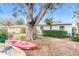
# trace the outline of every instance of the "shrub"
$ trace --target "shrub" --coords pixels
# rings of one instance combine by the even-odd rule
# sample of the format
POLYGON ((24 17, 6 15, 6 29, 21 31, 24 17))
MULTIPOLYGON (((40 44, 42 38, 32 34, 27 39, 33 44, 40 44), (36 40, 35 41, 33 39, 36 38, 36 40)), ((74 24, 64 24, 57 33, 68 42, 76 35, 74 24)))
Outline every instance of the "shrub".
POLYGON ((8 32, 6 30, 0 29, 0 43, 4 43, 5 41, 8 37, 8 32))
POLYGON ((26 36, 25 35, 21 35, 20 38, 21 39, 26 39, 26 36))
POLYGON ((41 24, 40 29, 43 30, 43 25, 42 26, 41 24))
POLYGON ((71 38, 72 41, 79 42, 79 34, 74 34, 71 38))
POLYGON ((26 34, 18 34, 13 36, 15 37, 13 38, 22 40, 26 39, 26 34))
POLYGON ((26 28, 21 28, 20 32, 21 34, 26 33, 26 28))
POLYGON ((67 32, 65 31, 53 30, 44 30, 42 31, 43 35, 43 36, 52 37, 63 38, 67 36, 67 32))
POLYGON ((8 33, 8 38, 11 39, 13 38, 14 33, 8 33))

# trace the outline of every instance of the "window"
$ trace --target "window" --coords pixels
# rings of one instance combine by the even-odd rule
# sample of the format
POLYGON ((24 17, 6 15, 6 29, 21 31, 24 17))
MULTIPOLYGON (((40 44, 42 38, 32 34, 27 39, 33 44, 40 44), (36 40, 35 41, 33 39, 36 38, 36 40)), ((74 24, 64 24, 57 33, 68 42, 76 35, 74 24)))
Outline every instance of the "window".
POLYGON ((63 31, 64 31, 64 26, 60 26, 60 30, 63 31))

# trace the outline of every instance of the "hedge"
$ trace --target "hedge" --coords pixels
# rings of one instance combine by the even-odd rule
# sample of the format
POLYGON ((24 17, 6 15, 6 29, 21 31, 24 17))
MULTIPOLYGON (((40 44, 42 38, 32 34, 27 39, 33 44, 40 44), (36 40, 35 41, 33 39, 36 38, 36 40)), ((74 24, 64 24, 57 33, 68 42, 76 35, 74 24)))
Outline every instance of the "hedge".
POLYGON ((71 38, 72 41, 79 42, 79 34, 74 34, 71 38))
POLYGON ((54 30, 43 30, 42 32, 43 36, 49 37, 53 37, 62 38, 67 37, 67 33, 68 35, 67 31, 54 30))
POLYGON ((8 37, 8 32, 6 30, 2 29, 0 29, 0 43, 4 43, 5 41, 8 37))

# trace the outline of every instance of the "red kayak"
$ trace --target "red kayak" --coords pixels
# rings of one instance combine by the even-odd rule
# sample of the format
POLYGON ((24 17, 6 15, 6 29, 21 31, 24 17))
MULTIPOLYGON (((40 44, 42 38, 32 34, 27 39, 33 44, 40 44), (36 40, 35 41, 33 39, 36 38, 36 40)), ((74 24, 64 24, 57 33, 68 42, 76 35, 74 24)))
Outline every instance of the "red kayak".
POLYGON ((24 49, 28 49, 28 50, 37 48, 37 45, 33 43, 24 41, 14 40, 9 40, 5 41, 5 44, 10 45, 12 45, 19 48, 24 49))

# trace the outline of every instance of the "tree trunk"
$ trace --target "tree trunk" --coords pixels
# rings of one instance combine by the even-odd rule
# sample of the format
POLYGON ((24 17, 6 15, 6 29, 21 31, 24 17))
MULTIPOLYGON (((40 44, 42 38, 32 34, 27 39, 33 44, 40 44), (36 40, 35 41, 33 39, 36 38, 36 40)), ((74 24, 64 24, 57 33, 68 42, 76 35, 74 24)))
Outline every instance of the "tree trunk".
POLYGON ((32 16, 33 16, 33 4, 30 3, 28 4, 28 25, 27 26, 28 26, 28 29, 27 29, 27 40, 34 40, 35 39, 35 34, 36 32, 34 32, 35 31, 35 29, 38 23, 40 22, 40 20, 41 20, 45 13, 45 14, 50 5, 51 5, 51 3, 47 3, 41 9, 37 16, 35 17, 35 21, 34 21, 32 16), (33 23, 34 22, 34 23, 33 23))
POLYGON ((27 40, 34 40, 33 35, 33 28, 30 23, 29 25, 28 23, 27 30, 27 34, 26 32, 27 36, 27 40))
POLYGON ((33 16, 32 18, 33 14, 33 5, 34 4, 30 3, 28 5, 28 16, 27 27, 27 31, 26 36, 27 34, 27 40, 34 40, 33 33, 33 16))
POLYGON ((79 33, 79 21, 77 24, 78 31, 79 33))
POLYGON ((28 24, 27 29, 27 34, 26 32, 27 36, 27 40, 32 40, 32 41, 36 39, 37 34, 35 33, 37 32, 36 27, 35 28, 32 24, 28 24))

